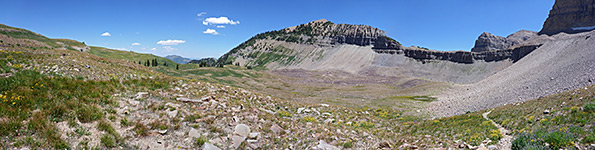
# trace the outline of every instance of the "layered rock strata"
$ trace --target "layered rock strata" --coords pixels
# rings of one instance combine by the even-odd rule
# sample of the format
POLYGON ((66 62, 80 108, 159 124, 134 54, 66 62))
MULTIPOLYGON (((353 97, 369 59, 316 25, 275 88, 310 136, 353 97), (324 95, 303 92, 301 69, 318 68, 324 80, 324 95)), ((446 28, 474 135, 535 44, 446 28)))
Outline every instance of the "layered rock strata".
POLYGON ((544 24, 542 30, 538 33, 541 34, 552 35, 563 32, 568 33, 575 33, 589 31, 595 29, 595 0, 556 0, 555 4, 550 12, 548 17, 544 24))
POLYGON ((436 60, 441 60, 454 62, 459 63, 465 63, 469 64, 474 62, 480 60, 488 62, 496 61, 509 60, 515 62, 519 60, 530 53, 541 45, 528 45, 526 46, 519 46, 514 48, 510 48, 505 50, 498 50, 478 52, 456 51, 443 51, 427 50, 415 48, 409 48, 389 50, 375 50, 376 53, 389 54, 403 54, 408 57, 424 62, 428 62, 436 60))

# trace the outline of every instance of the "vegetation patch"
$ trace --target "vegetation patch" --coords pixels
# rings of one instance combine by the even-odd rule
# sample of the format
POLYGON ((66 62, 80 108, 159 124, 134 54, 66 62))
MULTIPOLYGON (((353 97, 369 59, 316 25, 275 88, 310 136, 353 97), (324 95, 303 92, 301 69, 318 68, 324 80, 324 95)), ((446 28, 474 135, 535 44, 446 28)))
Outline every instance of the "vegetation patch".
POLYGON ((592 111, 595 99, 592 93, 595 92, 591 85, 589 87, 544 97, 537 99, 526 101, 523 103, 502 106, 496 109, 488 116, 498 123, 511 130, 516 137, 517 148, 527 148, 525 145, 532 147, 538 147, 541 145, 548 145, 550 149, 564 149, 573 148, 575 144, 582 145, 593 143, 593 132, 595 128, 591 126, 595 123, 595 113, 592 111))

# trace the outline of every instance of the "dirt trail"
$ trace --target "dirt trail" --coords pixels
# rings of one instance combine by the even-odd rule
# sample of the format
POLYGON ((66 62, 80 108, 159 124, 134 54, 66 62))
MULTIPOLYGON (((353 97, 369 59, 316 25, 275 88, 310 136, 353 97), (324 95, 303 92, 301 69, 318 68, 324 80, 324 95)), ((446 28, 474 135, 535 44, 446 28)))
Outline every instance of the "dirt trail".
POLYGON ((509 135, 510 131, 506 129, 499 124, 489 118, 488 119, 488 114, 492 112, 490 111, 487 112, 482 114, 483 118, 487 119, 488 120, 500 130, 500 132, 503 136, 500 140, 497 145, 498 149, 503 150, 509 150, 511 149, 513 137, 509 135))

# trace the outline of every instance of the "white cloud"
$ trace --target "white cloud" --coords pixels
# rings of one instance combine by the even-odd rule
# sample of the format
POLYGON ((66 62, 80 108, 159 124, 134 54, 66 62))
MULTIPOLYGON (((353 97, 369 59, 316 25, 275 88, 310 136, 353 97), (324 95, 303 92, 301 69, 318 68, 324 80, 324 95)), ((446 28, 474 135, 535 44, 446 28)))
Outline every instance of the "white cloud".
POLYGON ((152 48, 149 50, 156 51, 156 48, 152 48))
POLYGON ((104 32, 106 33, 101 34, 101 36, 106 37, 108 37, 112 35, 108 32, 104 32))
POLYGON ((226 24, 235 25, 240 23, 239 21, 235 21, 231 20, 226 17, 221 17, 217 18, 215 17, 211 17, 209 18, 208 18, 203 21, 203 25, 209 25, 226 24))
POLYGON ((179 49, 176 48, 173 48, 169 46, 164 46, 163 48, 166 50, 164 51, 171 52, 179 49))
POLYGON ((208 13, 205 12, 200 12, 202 13, 198 13, 197 16, 199 16, 199 17, 204 15, 208 13))
POLYGON ((172 39, 165 41, 162 40, 157 42, 157 44, 164 45, 176 45, 181 44, 187 42, 183 40, 170 40, 172 39))
POLYGON ((219 25, 215 27, 219 28, 225 28, 225 26, 221 25, 219 25))
POLYGON ((217 35, 219 34, 216 30, 212 29, 207 29, 207 30, 202 33, 208 34, 217 35))
POLYGON ((138 46, 142 44, 139 43, 132 43, 133 46, 138 46))

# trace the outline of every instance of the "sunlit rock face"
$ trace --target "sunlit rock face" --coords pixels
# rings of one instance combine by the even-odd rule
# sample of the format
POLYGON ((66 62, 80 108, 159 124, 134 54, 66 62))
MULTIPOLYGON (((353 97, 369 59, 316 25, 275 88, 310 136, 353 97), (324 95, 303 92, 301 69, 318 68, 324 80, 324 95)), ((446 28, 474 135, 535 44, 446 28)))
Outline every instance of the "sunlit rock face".
POLYGON ((555 4, 549 14, 548 18, 545 22, 543 27, 539 34, 543 34, 552 35, 563 32, 568 33, 575 33, 589 31, 595 29, 595 0, 556 0, 555 4))

